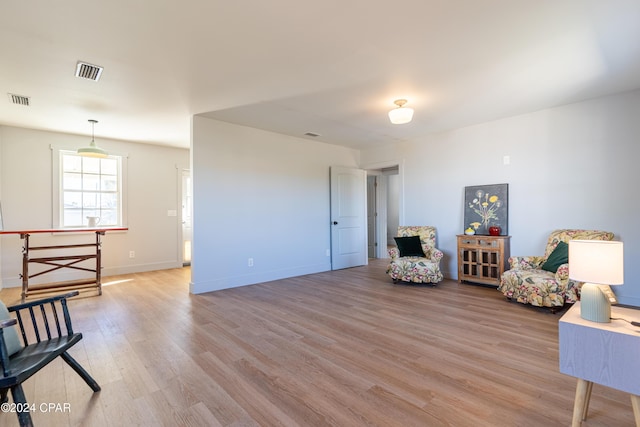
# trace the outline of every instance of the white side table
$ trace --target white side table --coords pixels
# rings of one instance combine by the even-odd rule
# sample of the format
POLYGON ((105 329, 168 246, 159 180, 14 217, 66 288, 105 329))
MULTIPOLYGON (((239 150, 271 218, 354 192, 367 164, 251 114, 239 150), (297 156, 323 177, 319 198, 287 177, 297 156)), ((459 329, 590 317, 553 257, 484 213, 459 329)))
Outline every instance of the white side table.
MULTIPOLYGON (((640 427, 640 364, 638 360, 640 353, 640 328, 622 320, 613 320, 609 323, 598 323, 585 320, 580 317, 580 303, 576 302, 559 321, 559 348, 560 372, 578 378, 572 423, 572 427, 578 427, 587 416, 589 401, 593 384, 596 383, 630 393, 636 426, 640 427)), ((640 310, 618 307, 613 306, 611 317, 640 322, 640 310)))

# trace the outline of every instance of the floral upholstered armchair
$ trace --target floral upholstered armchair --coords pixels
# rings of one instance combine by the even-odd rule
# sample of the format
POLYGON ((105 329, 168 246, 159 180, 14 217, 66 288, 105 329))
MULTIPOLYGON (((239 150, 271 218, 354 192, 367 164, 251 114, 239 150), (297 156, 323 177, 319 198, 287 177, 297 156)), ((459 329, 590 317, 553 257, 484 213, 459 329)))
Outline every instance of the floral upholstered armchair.
POLYGON ((388 250, 391 259, 387 272, 396 284, 399 281, 418 283, 437 283, 443 280, 443 276, 440 270, 440 262, 444 253, 435 248, 436 232, 435 226, 399 226, 396 241, 398 246, 388 250))
POLYGON ((577 282, 569 279, 568 250, 568 242, 573 239, 592 240, 613 240, 614 233, 596 230, 560 229, 552 232, 549 236, 544 256, 513 256, 509 258, 510 270, 504 272, 501 277, 501 282, 498 288, 507 298, 525 304, 543 307, 560 308, 566 303, 573 303, 577 301, 582 282, 577 282))

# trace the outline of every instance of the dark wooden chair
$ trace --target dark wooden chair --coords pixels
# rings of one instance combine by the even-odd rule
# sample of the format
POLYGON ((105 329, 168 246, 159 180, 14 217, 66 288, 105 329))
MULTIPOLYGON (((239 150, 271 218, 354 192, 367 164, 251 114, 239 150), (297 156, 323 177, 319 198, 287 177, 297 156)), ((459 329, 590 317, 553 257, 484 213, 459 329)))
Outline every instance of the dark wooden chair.
POLYGON ((7 315, 7 311, 15 313, 15 318, 10 317, 0 320, 0 356, 2 367, 2 375, 0 379, 0 398, 4 404, 8 401, 7 391, 11 390, 20 425, 25 426, 33 426, 24 392, 22 388, 22 383, 59 356, 79 374, 94 392, 100 391, 100 385, 66 352, 83 338, 81 333, 74 333, 67 304, 68 298, 78 295, 78 290, 66 294, 14 305, 5 309, 3 303, 1 309, 7 315), (19 324, 23 345, 18 342, 14 325, 19 324), (64 324, 64 330, 61 326, 61 317, 64 324))

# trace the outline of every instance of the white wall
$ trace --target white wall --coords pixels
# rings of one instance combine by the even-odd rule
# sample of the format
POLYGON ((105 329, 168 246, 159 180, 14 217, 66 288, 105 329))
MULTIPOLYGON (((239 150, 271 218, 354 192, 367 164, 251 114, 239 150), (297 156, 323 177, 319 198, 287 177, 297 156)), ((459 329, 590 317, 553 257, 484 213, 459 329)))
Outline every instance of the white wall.
POLYGON ((358 152, 344 148, 217 121, 195 115, 192 124, 193 227, 194 231, 191 292, 197 293, 329 270, 330 260, 325 251, 330 247, 330 201, 329 166, 358 167, 358 152), (248 258, 255 260, 252 268, 248 266, 248 258))
POLYGON ((512 255, 542 255, 548 234, 555 228, 580 228, 608 230, 616 233, 616 239, 625 242, 625 285, 613 288, 621 303, 640 306, 640 250, 640 229, 636 215, 640 210, 638 187, 640 180, 640 90, 504 119, 426 137, 390 148, 362 151, 361 158, 363 166, 400 158, 404 159, 404 216, 406 224, 429 224, 438 228, 438 247, 445 252, 443 266, 446 277, 457 278, 456 235, 463 231, 463 202, 465 186, 504 183, 509 183, 509 228, 512 255), (503 165, 504 155, 510 156, 510 165, 503 165))
MULTIPOLYGON (((456 278, 456 234, 462 233, 464 186, 507 182, 509 186, 509 228, 512 255, 541 255, 549 232, 557 228, 588 228, 610 230, 625 243, 625 285, 614 288, 621 303, 640 306, 640 265, 634 261, 640 256, 640 231, 634 214, 640 211, 640 199, 635 192, 640 175, 636 160, 640 158, 640 90, 458 129, 386 148, 361 152, 197 117, 193 117, 192 162, 194 192, 194 257, 192 267, 192 292, 202 292, 331 269, 325 251, 330 247, 329 210, 329 167, 333 165, 364 167, 392 162, 401 163, 402 213, 403 224, 429 224, 438 227, 438 247, 446 253, 442 265, 447 277, 456 278), (504 155, 510 156, 511 164, 503 165, 504 155), (254 267, 246 266, 249 257, 254 258, 254 267)), ((167 217, 167 210, 181 211, 179 190, 180 172, 188 167, 188 150, 99 139, 99 146, 129 155, 129 232, 105 235, 103 247, 104 276, 180 266, 180 217, 167 217), (127 258, 130 250, 137 251, 134 259, 127 258)), ((86 137, 0 126, 0 196, 5 229, 51 228, 51 145, 76 147, 87 144, 86 137)), ((3 286, 18 286, 21 267, 21 241, 16 235, 0 237, 0 273, 3 286)), ((44 244, 70 243, 79 236, 42 236, 44 244)))
MULTIPOLYGON (((98 145, 114 153, 128 155, 128 231, 108 233, 103 237, 103 276, 177 267, 181 266, 180 216, 168 217, 167 210, 176 210, 181 214, 180 187, 182 169, 189 169, 189 150, 120 141, 97 139, 98 145), (131 250, 135 251, 135 258, 128 258, 131 250)), ((5 230, 52 228, 52 154, 51 145, 75 149, 88 143, 87 137, 4 126, 0 126, 0 193, 5 230)), ((22 242, 18 235, 3 235, 0 240, 2 287, 20 286, 22 242)), ((31 236, 31 244, 36 246, 84 243, 93 235, 80 235, 60 235, 40 234, 31 236)), ((78 273, 65 269, 34 279, 32 283, 53 282, 78 278, 78 273)))

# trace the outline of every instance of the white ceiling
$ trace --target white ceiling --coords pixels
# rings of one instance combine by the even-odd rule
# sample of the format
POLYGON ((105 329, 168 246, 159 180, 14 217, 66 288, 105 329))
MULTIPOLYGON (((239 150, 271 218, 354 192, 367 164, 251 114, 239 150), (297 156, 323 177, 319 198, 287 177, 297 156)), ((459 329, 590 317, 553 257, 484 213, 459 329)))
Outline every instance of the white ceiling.
POLYGON ((96 139, 107 138, 189 147, 190 140, 190 116, 196 114, 300 137, 309 131, 321 134, 315 140, 357 148, 376 147, 431 133, 623 91, 640 88, 640 0, 328 0, 311 2, 296 0, 193 0, 180 2, 167 0, 121 0, 99 1, 73 0, 3 0, 0 9, 0 124, 86 135, 91 133, 88 119, 97 119, 96 139), (414 121, 406 125, 390 125, 386 114, 397 98, 406 98, 415 110, 414 121), (73 76, 79 60, 105 67, 101 80, 97 83, 73 76), (31 97, 29 107, 11 104, 7 92, 31 97))

